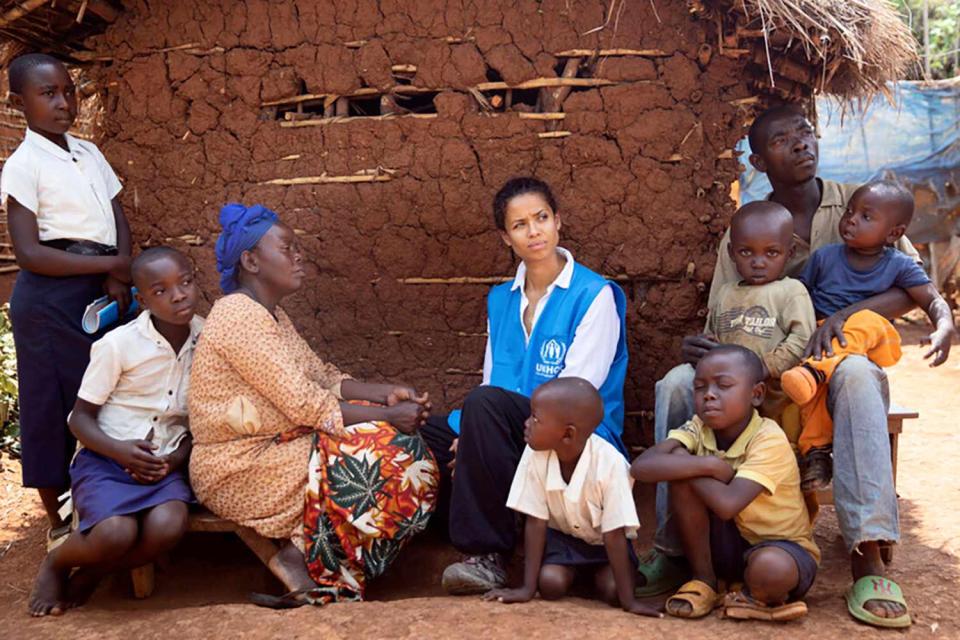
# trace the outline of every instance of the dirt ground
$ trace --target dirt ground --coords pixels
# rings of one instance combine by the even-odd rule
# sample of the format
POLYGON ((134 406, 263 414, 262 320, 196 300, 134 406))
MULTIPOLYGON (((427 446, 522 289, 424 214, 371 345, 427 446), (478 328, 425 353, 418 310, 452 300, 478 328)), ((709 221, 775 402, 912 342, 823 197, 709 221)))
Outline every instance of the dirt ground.
MULTIPOLYGON (((583 637, 606 638, 640 634, 647 637, 697 639, 747 632, 754 638, 876 638, 883 632, 854 623, 847 615, 841 595, 848 584, 848 571, 832 508, 826 507, 817 526, 817 541, 825 553, 821 573, 807 600, 811 613, 806 619, 783 626, 731 622, 714 616, 699 622, 637 618, 586 599, 572 598, 558 602, 508 606, 466 598, 443 597, 437 585, 440 571, 453 554, 436 540, 420 539, 371 591, 369 602, 274 613, 245 603, 248 591, 277 588, 253 555, 229 535, 190 534, 175 556, 158 569, 156 593, 146 601, 133 600, 127 577, 118 575, 102 587, 87 605, 60 618, 32 619, 24 613, 33 575, 43 555, 41 511, 35 496, 20 489, 18 463, 3 457, 0 475, 0 638, 221 638, 366 638, 516 637, 543 638, 583 637)), ((949 591, 960 583, 960 478, 956 473, 960 442, 955 426, 960 380, 960 354, 939 370, 930 370, 920 358, 919 329, 904 327, 905 357, 890 373, 894 402, 920 410, 920 420, 908 422, 901 440, 899 481, 903 542, 896 550, 890 574, 906 591, 915 625, 903 633, 913 638, 960 638, 960 616, 949 591)), ((652 523, 652 495, 644 490, 640 504, 642 521, 652 523)))

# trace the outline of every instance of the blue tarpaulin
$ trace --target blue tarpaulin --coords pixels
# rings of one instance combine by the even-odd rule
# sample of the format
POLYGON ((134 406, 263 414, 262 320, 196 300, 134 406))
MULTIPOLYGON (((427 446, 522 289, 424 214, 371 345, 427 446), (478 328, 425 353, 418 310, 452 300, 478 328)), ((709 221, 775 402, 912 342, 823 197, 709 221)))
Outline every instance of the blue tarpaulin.
MULTIPOLYGON (((917 196, 917 211, 908 233, 916 243, 947 240, 959 231, 956 211, 960 210, 960 78, 949 81, 926 83, 904 81, 891 86, 896 105, 891 105, 882 94, 861 105, 843 105, 833 98, 821 97, 817 99, 820 159, 818 176, 849 183, 862 183, 879 178, 892 178, 907 184, 917 196)), ((749 147, 744 139, 738 147, 747 170, 741 177, 741 199, 744 203, 766 197, 770 190, 766 177, 748 165, 749 147)))

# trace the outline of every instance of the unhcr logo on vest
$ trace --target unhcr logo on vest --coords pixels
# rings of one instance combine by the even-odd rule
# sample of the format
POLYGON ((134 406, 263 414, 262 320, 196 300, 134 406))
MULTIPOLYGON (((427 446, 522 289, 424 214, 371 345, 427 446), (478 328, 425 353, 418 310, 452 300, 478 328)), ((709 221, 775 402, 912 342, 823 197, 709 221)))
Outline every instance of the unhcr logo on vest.
POLYGON ((536 364, 535 369, 536 374, 543 377, 553 378, 562 370, 562 366, 567 350, 567 345, 561 340, 552 338, 542 343, 540 350, 540 362, 536 364))

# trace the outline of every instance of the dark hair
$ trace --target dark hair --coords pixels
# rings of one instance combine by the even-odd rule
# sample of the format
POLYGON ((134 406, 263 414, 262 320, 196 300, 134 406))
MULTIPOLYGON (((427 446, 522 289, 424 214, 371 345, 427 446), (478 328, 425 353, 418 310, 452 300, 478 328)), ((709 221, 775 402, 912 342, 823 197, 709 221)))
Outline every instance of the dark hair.
POLYGON ((756 353, 740 345, 730 344, 725 344, 712 348, 701 360, 711 357, 719 356, 728 353, 734 353, 740 356, 742 361, 749 371, 752 378, 752 383, 755 384, 764 380, 762 361, 756 353))
POLYGON ((38 67, 46 65, 56 65, 63 66, 62 62, 50 55, 42 53, 29 53, 15 58, 10 64, 8 68, 9 91, 16 94, 21 94, 28 77, 31 71, 38 67))
POLYGON ((748 139, 751 152, 759 154, 762 150, 766 143, 767 133, 767 129, 772 122, 789 117, 794 117, 798 115, 806 117, 804 112, 797 104, 787 104, 770 108, 760 114, 754 121, 750 127, 748 135, 748 139))
POLYGON ((192 268, 192 263, 186 255, 175 248, 168 246, 163 245, 149 248, 143 251, 134 258, 130 266, 132 280, 136 280, 141 271, 150 264, 160 259, 170 257, 184 265, 192 268))
POLYGON ((493 204, 494 220, 497 228, 502 231, 506 231, 505 218, 507 205, 515 197, 530 193, 541 195, 555 214, 557 210, 556 202, 549 186, 544 181, 528 176, 510 178, 496 194, 493 204))

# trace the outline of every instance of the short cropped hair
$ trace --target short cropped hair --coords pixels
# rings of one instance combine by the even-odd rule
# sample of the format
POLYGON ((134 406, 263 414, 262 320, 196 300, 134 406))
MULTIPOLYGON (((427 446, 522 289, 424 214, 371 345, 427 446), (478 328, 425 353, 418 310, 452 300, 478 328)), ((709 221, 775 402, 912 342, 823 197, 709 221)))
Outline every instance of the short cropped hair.
POLYGON ((703 356, 704 359, 729 353, 733 353, 739 355, 742 361, 748 370, 752 378, 753 383, 761 382, 765 379, 763 365, 759 356, 754 352, 740 345, 730 344, 725 344, 713 348, 707 354, 703 356))
POLYGON ((497 228, 502 231, 506 230, 505 220, 506 210, 509 203, 514 197, 531 193, 537 194, 543 197, 553 212, 557 213, 557 207, 555 199, 550 188, 546 182, 532 177, 525 176, 511 178, 503 185, 494 198, 493 207, 494 220, 497 228))
POLYGON ((38 67, 48 65, 64 65, 61 61, 48 54, 40 53, 28 53, 20 56, 14 59, 10 64, 8 68, 9 92, 17 94, 21 94, 31 72, 38 67))
POLYGON ((890 180, 876 180, 863 185, 860 189, 872 191, 882 195, 887 199, 891 201, 896 210, 896 224, 909 225, 914 214, 915 206, 915 199, 912 192, 902 184, 896 181, 890 180))
POLYGON ((804 112, 797 104, 787 104, 770 108, 760 114, 754 121, 750 127, 748 135, 748 140, 751 152, 757 154, 761 152, 766 143, 767 133, 767 129, 772 122, 788 117, 792 117, 798 115, 806 117, 804 112))
POLYGON ((186 266, 192 267, 190 260, 185 254, 175 248, 164 245, 149 248, 143 251, 134 258, 131 264, 131 276, 134 281, 146 266, 160 259, 169 257, 186 266))

